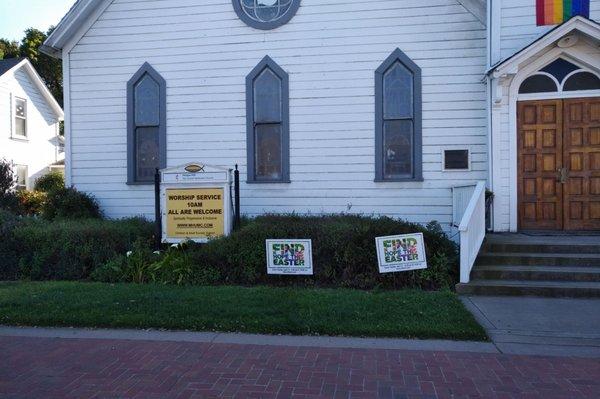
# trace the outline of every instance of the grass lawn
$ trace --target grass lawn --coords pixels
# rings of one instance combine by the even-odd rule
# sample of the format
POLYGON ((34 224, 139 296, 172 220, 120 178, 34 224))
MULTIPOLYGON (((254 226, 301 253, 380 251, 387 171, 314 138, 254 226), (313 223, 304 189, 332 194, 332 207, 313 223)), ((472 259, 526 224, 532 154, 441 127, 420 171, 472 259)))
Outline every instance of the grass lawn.
POLYGON ((125 328, 141 328, 279 334, 453 339, 458 340, 487 340, 486 333, 452 292, 426 292, 415 290, 369 292, 345 289, 321 289, 261 287, 247 288, 231 286, 209 287, 179 287, 175 286, 62 282, 0 282, 0 325, 125 328))

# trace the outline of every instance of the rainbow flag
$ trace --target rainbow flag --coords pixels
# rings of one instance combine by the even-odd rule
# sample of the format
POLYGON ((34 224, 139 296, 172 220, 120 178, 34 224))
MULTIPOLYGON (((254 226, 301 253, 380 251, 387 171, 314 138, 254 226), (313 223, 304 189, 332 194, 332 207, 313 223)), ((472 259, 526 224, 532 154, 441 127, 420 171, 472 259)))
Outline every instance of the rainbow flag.
POLYGON ((577 15, 581 15, 589 19, 590 11, 590 0, 537 0, 537 26, 548 25, 553 25, 560 24, 577 15))

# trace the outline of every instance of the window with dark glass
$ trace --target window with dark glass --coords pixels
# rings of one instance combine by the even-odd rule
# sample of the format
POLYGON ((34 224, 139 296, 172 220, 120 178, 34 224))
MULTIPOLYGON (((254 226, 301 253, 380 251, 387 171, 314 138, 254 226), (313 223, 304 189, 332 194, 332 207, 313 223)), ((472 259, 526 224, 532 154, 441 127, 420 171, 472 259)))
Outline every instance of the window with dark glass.
POLYGON ((247 76, 247 132, 248 162, 248 182, 289 182, 289 103, 288 74, 269 57, 265 57, 253 71, 247 76))
POLYGON ((600 89, 600 78, 594 74, 590 72, 582 71, 583 72, 578 72, 567 78, 563 86, 563 91, 595 90, 600 89))
POLYGON ((376 72, 376 180, 383 181, 415 181, 422 180, 421 151, 421 75, 420 68, 399 49, 388 58, 376 72))
POLYGON ((25 99, 15 98, 14 105, 14 136, 23 138, 27 137, 27 102, 25 99))
POLYGON ((166 167, 166 85, 164 80, 149 64, 145 64, 134 76, 128 84, 128 180, 129 184, 142 183, 153 183, 156 169, 166 167))
POLYGON ((520 87, 519 92, 521 94, 523 94, 553 92, 557 92, 557 86, 553 79, 545 75, 540 74, 531 76, 524 80, 520 87))
POLYGON ((559 58, 547 65, 538 72, 529 77, 523 81, 519 89, 519 94, 551 93, 552 92, 567 91, 600 90, 600 79, 597 75, 582 68, 562 58, 559 58))

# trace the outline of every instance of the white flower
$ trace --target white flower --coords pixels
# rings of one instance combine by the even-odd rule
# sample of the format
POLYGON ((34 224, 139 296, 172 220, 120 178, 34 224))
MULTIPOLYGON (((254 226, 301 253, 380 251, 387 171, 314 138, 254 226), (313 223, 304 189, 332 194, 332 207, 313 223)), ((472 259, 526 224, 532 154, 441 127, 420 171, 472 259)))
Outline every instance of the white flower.
POLYGON ((161 251, 157 250, 158 251, 154 251, 153 254, 160 255, 161 251))
POLYGON ((127 257, 130 257, 133 253, 133 251, 128 251, 126 254, 127 257))
POLYGON ((171 248, 178 248, 179 244, 173 244, 172 243, 171 248))

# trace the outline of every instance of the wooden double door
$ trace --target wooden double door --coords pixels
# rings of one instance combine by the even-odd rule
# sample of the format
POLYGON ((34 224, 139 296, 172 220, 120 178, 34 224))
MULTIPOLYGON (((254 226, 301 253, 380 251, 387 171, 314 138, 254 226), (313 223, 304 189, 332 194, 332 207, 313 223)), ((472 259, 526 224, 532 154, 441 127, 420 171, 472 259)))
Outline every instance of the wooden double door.
POLYGON ((600 98, 582 98, 518 102, 518 188, 519 230, 572 230, 591 231, 600 230, 600 98))

